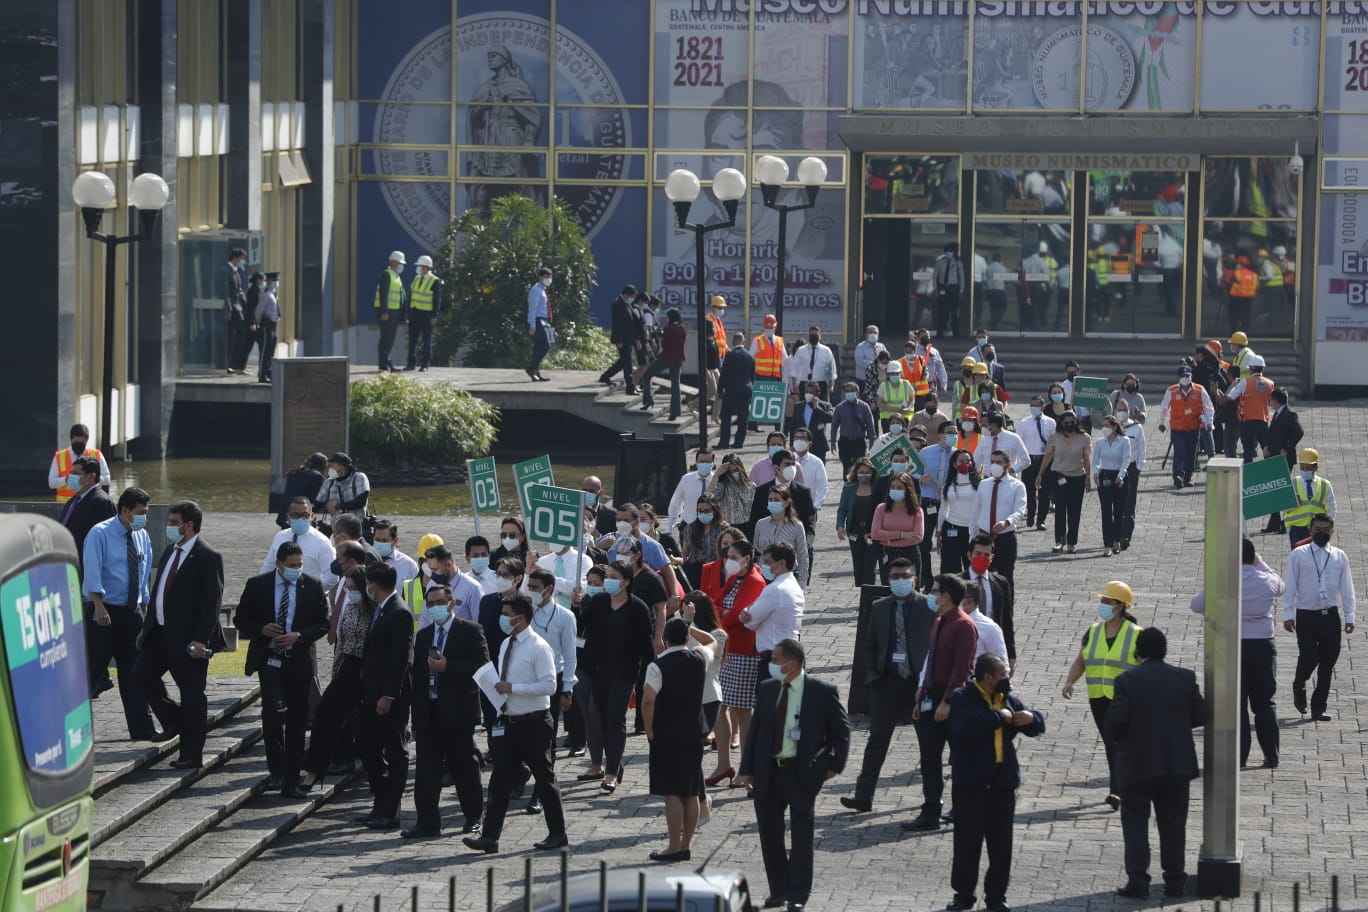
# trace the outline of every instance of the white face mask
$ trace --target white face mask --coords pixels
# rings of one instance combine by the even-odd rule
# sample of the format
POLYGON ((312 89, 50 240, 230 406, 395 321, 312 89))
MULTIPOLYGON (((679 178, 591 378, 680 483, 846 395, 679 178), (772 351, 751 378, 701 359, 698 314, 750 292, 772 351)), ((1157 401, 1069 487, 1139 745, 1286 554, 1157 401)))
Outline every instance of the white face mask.
POLYGON ((994 478, 1001 478, 1005 473, 1004 467, 996 463, 992 463, 989 467, 989 473, 994 478))
POLYGON ((796 478, 797 470, 795 466, 789 465, 782 470, 781 474, 785 481, 791 482, 796 478))
POLYGON ((501 536, 501 542, 504 548, 509 551, 512 551, 520 547, 521 542, 517 537, 509 536, 501 536))
POLYGON ((1182 386, 1186 387, 1190 385, 1192 381, 1190 376, 1185 375, 1180 377, 1178 382, 1182 386))
POLYGON ((338 470, 333 468, 328 468, 328 478, 331 480, 336 480, 339 476, 338 470))
POLYGON ((632 524, 630 521, 620 520, 616 522, 616 529, 619 535, 626 535, 631 533, 632 529, 632 524))
POLYGON ((806 452, 810 446, 810 441, 800 439, 796 439, 793 444, 795 450, 800 453, 806 452))
POLYGON ((500 593, 505 593, 509 591, 513 588, 513 580, 502 576, 496 576, 494 584, 495 590, 500 593))
POLYGON ((961 426, 964 432, 969 433, 973 432, 975 426, 973 421, 969 420, 961 421, 961 426))
POLYGON ((552 282, 552 277, 545 277, 541 280, 541 284, 545 287, 549 287, 552 282))
POLYGON ((741 562, 734 559, 727 559, 724 563, 724 570, 728 578, 738 575, 741 569, 741 562))
POLYGON ((809 403, 813 402, 817 396, 812 393, 805 393, 805 401, 809 403))

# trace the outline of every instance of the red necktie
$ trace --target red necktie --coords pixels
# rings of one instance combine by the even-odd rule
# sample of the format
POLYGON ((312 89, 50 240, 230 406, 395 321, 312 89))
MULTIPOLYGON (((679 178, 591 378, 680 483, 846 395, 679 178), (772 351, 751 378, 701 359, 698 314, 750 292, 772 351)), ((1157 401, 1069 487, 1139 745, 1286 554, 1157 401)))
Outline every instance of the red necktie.
POLYGON ((554 313, 552 303, 549 294, 547 296, 547 316, 546 321, 549 325, 554 323, 554 313))
POLYGON ((182 549, 178 547, 175 550, 175 556, 172 564, 166 576, 163 588, 163 604, 170 591, 177 573, 182 553, 182 549))
POLYGON ((1001 479, 995 479, 991 493, 990 502, 990 525, 989 532, 993 533, 997 523, 996 514, 996 507, 1001 479))
POLYGON ((998 437, 1000 436, 995 434, 992 438, 992 441, 990 453, 997 451, 998 447, 998 437))

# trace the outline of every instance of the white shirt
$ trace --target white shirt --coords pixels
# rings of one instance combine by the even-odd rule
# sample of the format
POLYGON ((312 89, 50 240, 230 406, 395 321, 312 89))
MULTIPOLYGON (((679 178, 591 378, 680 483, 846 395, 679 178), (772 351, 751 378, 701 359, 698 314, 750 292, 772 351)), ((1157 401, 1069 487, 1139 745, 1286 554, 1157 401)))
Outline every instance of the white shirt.
POLYGON ((827 345, 819 343, 815 346, 806 343, 784 361, 784 372, 789 383, 795 390, 808 381, 833 383, 837 375, 837 366, 833 352, 827 345))
MULTIPOLYGON (((311 526, 306 533, 299 536, 297 541, 303 552, 303 569, 305 573, 323 580, 329 573, 330 566, 335 557, 335 550, 330 539, 311 526)), ((287 527, 275 535, 267 553, 261 564, 259 572, 266 573, 274 571, 279 547, 286 542, 295 541, 295 534, 287 527)))
MULTIPOLYGON (((485 593, 473 576, 458 571, 449 583, 454 603, 451 608, 452 617, 478 623, 479 603, 485 593)), ((432 623, 425 603, 421 608, 417 606, 409 606, 417 615, 417 630, 421 630, 432 623)), ((424 587, 424 593, 432 584, 430 578, 424 587)))
POLYGON ((974 455, 976 464, 981 472, 986 473, 993 450, 1002 450, 1008 454, 1011 468, 1018 473, 1030 467, 1030 454, 1022 437, 1011 431, 1004 429, 996 435, 983 431, 977 448, 974 455))
POLYGON ((972 269, 973 279, 974 283, 980 283, 984 281, 988 267, 987 259, 981 255, 976 253, 973 257, 973 265, 972 269))
POLYGON ((805 596, 802 588, 792 572, 784 572, 771 581, 748 610, 750 618, 744 625, 755 632, 757 652, 771 650, 782 640, 788 638, 799 639, 801 620, 805 605, 805 596))
POLYGON ((948 490, 944 490, 937 519, 937 530, 942 531, 946 525, 969 527, 974 523, 977 510, 977 492, 967 478, 956 474, 955 481, 951 484, 948 490))
POLYGON ((512 692, 506 696, 506 701, 501 710, 502 716, 517 716, 549 710, 551 696, 556 693, 556 663, 554 653, 550 645, 529 627, 512 637, 506 638, 500 648, 496 667, 501 673, 501 679, 512 685, 512 692), (507 655, 509 662, 505 673, 504 660, 507 655))
POLYGON ((944 393, 948 388, 949 378, 942 358, 938 350, 933 346, 927 346, 927 353, 931 384, 937 391, 944 393))
MULTIPOLYGON (((975 659, 987 653, 992 653, 1007 661, 1007 653, 1005 640, 1001 627, 993 620, 976 608, 969 616, 975 623, 978 633, 975 659)), ((1010 664, 1008 669, 1010 673, 1010 664)))
MULTIPOLYGON (((159 625, 165 626, 164 594, 170 567, 175 566, 177 562, 177 554, 182 564, 197 540, 199 535, 195 534, 179 543, 167 559, 166 572, 162 572, 155 595, 155 604, 156 618, 159 625)), ((179 565, 176 571, 179 572, 179 565)))
POLYGON ((720 690, 713 678, 713 684, 717 691, 716 696, 710 686, 706 674, 712 672, 716 655, 720 655, 720 650, 701 644, 691 638, 682 646, 672 646, 664 650, 647 667, 644 679, 644 686, 649 686, 656 695, 661 694, 663 686, 663 675, 657 661, 667 655, 683 651, 697 651, 706 659, 708 671, 705 675, 702 697, 702 703, 721 701, 720 690))
MULTIPOLYGON (((586 584, 588 570, 593 566, 588 559, 581 560, 579 551, 568 547, 562 552, 551 552, 538 558, 534 569, 540 569, 550 572, 556 577, 553 589, 556 594, 555 602, 563 607, 569 608, 569 597, 576 587, 582 588, 586 584), (557 572, 557 561, 560 562, 562 572, 557 572)), ((497 575, 490 571, 491 576, 497 575)))
POLYGON ((383 559, 384 563, 394 568, 397 576, 397 586, 401 587, 418 576, 419 572, 417 562, 412 558, 395 547, 388 556, 383 559))
POLYGON ((1018 426, 1021 430, 1019 434, 1029 456, 1043 456, 1049 439, 1054 434, 1056 427, 1056 420, 1046 415, 1042 414, 1038 416, 1031 416, 1023 419, 1018 426))
POLYGON ((666 524, 666 529, 673 532, 679 520, 688 524, 696 519, 697 500, 704 494, 711 475, 706 479, 699 475, 697 471, 690 471, 683 475, 678 482, 669 502, 666 524))
POLYGON ((554 598, 546 605, 535 606, 531 629, 550 646, 555 657, 557 673, 562 675, 561 693, 570 693, 576 681, 577 663, 576 643, 577 621, 570 610, 555 603, 554 598))
POLYGON ((490 594, 497 591, 496 586, 497 574, 492 567, 481 573, 477 573, 472 570, 463 575, 474 581, 479 587, 484 595, 490 594))
MULTIPOLYGON (((1205 387, 1193 383, 1188 389, 1199 391, 1202 412, 1200 422, 1202 426, 1208 428, 1212 427, 1214 416, 1214 407, 1205 387)), ((1166 426, 1171 425, 1169 408, 1173 397, 1171 388, 1166 390, 1160 405, 1159 420, 1161 425, 1166 426)))
MULTIPOLYGON (((49 472, 48 481, 49 487, 54 490, 68 490, 66 477, 59 474, 57 457, 54 453, 49 472)), ((102 450, 99 455, 100 477, 100 484, 109 485, 111 480, 110 471, 102 450)), ((89 454, 90 448, 85 449, 81 457, 74 456, 69 446, 66 450, 70 467, 76 458, 83 458, 89 454)))
POLYGON ((1020 480, 1008 474, 999 479, 985 478, 979 484, 976 509, 968 532, 971 538, 980 532, 993 533, 991 521, 992 505, 992 494, 995 487, 998 491, 996 516, 998 522, 1006 521, 1009 525, 1005 531, 1015 532, 1019 524, 1025 521, 1027 497, 1025 486, 1020 480))
POLYGON ((1133 420, 1123 426, 1123 432, 1130 441, 1131 447, 1131 460, 1135 463, 1137 470, 1143 471, 1146 444, 1146 440, 1143 425, 1133 420))
POLYGON ((809 451, 798 455, 796 460, 801 475, 806 480, 802 483, 810 489, 812 496, 814 508, 821 509, 830 487, 824 461, 809 451))
POLYGON ((1295 620, 1296 610, 1316 610, 1333 606, 1342 610, 1344 624, 1355 624, 1356 597, 1349 564, 1344 551, 1332 545, 1323 549, 1312 542, 1294 549, 1291 554, 1285 576, 1286 588, 1284 599, 1284 620, 1295 620), (1327 599, 1320 598, 1323 591, 1327 599))

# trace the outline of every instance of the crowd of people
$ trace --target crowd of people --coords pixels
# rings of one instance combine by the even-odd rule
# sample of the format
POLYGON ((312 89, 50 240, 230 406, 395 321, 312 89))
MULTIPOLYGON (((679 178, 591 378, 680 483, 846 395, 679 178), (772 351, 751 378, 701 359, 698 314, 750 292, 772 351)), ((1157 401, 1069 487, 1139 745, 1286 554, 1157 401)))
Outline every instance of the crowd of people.
MULTIPOLYGON (((497 853, 511 802, 546 820, 541 850, 570 845, 558 779, 592 782, 612 794, 644 752, 649 792, 664 798, 666 835, 652 861, 688 861, 695 832, 711 815, 710 788, 746 789, 754 801, 771 907, 803 908, 812 888, 815 795, 848 761, 852 727, 834 686, 805 672, 804 621, 819 535, 849 543, 851 583, 888 588, 865 612, 854 668, 868 690, 869 733, 853 793, 840 799, 854 813, 871 811, 895 726, 910 717, 920 747, 921 811, 902 828, 924 832, 954 825, 953 910, 974 908, 982 846, 990 857, 982 888, 988 909, 1007 910, 1015 792, 1020 782, 1014 739, 1045 734, 1045 718, 1010 689, 1016 646, 1018 536, 1043 530, 1053 510, 1053 553, 1077 551, 1082 506, 1096 490, 1106 557, 1131 547, 1149 427, 1172 438, 1174 489, 1194 485, 1203 452, 1284 458, 1295 479, 1296 505, 1271 518, 1264 532, 1286 531, 1293 551, 1281 577, 1244 541, 1243 626, 1244 761, 1255 731, 1266 767, 1278 766, 1274 599, 1299 646, 1291 692, 1298 711, 1329 722, 1331 681, 1343 633, 1353 633, 1355 598, 1348 556, 1333 545, 1334 495, 1293 411, 1243 334, 1199 347, 1152 407, 1135 375, 1086 403, 1077 361, 1015 416, 1009 415, 1006 371, 987 332, 979 331, 953 382, 927 330, 915 331, 894 360, 871 325, 856 352, 856 379, 802 377, 779 340, 755 345, 802 394, 757 461, 700 449, 663 507, 610 501, 598 477, 585 477, 584 535, 576 548, 533 541, 519 515, 503 517, 496 542, 475 534, 456 548, 429 532, 406 555, 397 524, 367 517, 368 483, 344 453, 314 456, 294 474, 280 530, 238 599, 234 622, 247 646, 246 673, 259 676, 270 789, 301 799, 324 778, 364 767, 374 802, 359 824, 396 830, 413 746, 415 819, 404 838, 440 836, 442 785, 454 785, 469 849, 497 853), (839 503, 830 527, 819 521, 830 488, 827 455, 840 461, 839 503), (333 644, 333 674, 319 693, 314 643, 333 644), (948 746, 952 779, 947 813, 943 767, 948 746), (556 752, 584 767, 557 774, 556 752), (645 734, 648 748, 629 750, 630 733, 645 734)), ((190 500, 169 506, 166 553, 156 557, 145 530, 149 495, 129 487, 113 503, 100 487, 108 472, 76 425, 70 450, 55 454, 63 519, 81 546, 93 693, 106 689, 113 657, 130 738, 181 741, 175 767, 196 768, 203 762, 206 657, 216 648, 224 562, 201 535, 203 512, 190 500), (162 682, 168 671, 180 690, 175 702, 162 682)), ((1166 894, 1182 895, 1186 873, 1183 837, 1189 782, 1198 772, 1191 731, 1206 715, 1192 672, 1166 665, 1163 632, 1138 625, 1132 588, 1119 578, 1104 585, 1061 693, 1083 682, 1109 767, 1105 805, 1120 811, 1126 843, 1124 897, 1149 893, 1148 815, 1155 809, 1166 894)))

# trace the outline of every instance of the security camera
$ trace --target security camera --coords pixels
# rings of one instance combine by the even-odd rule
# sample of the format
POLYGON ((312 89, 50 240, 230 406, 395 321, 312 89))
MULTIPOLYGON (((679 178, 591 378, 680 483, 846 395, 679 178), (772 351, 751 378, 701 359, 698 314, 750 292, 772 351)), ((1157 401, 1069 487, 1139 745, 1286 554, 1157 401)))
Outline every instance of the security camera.
POLYGON ((1299 176, 1303 173, 1305 165, 1304 159, 1299 153, 1299 143, 1294 146, 1294 155, 1289 159, 1288 166, 1290 173, 1294 176, 1299 176))

